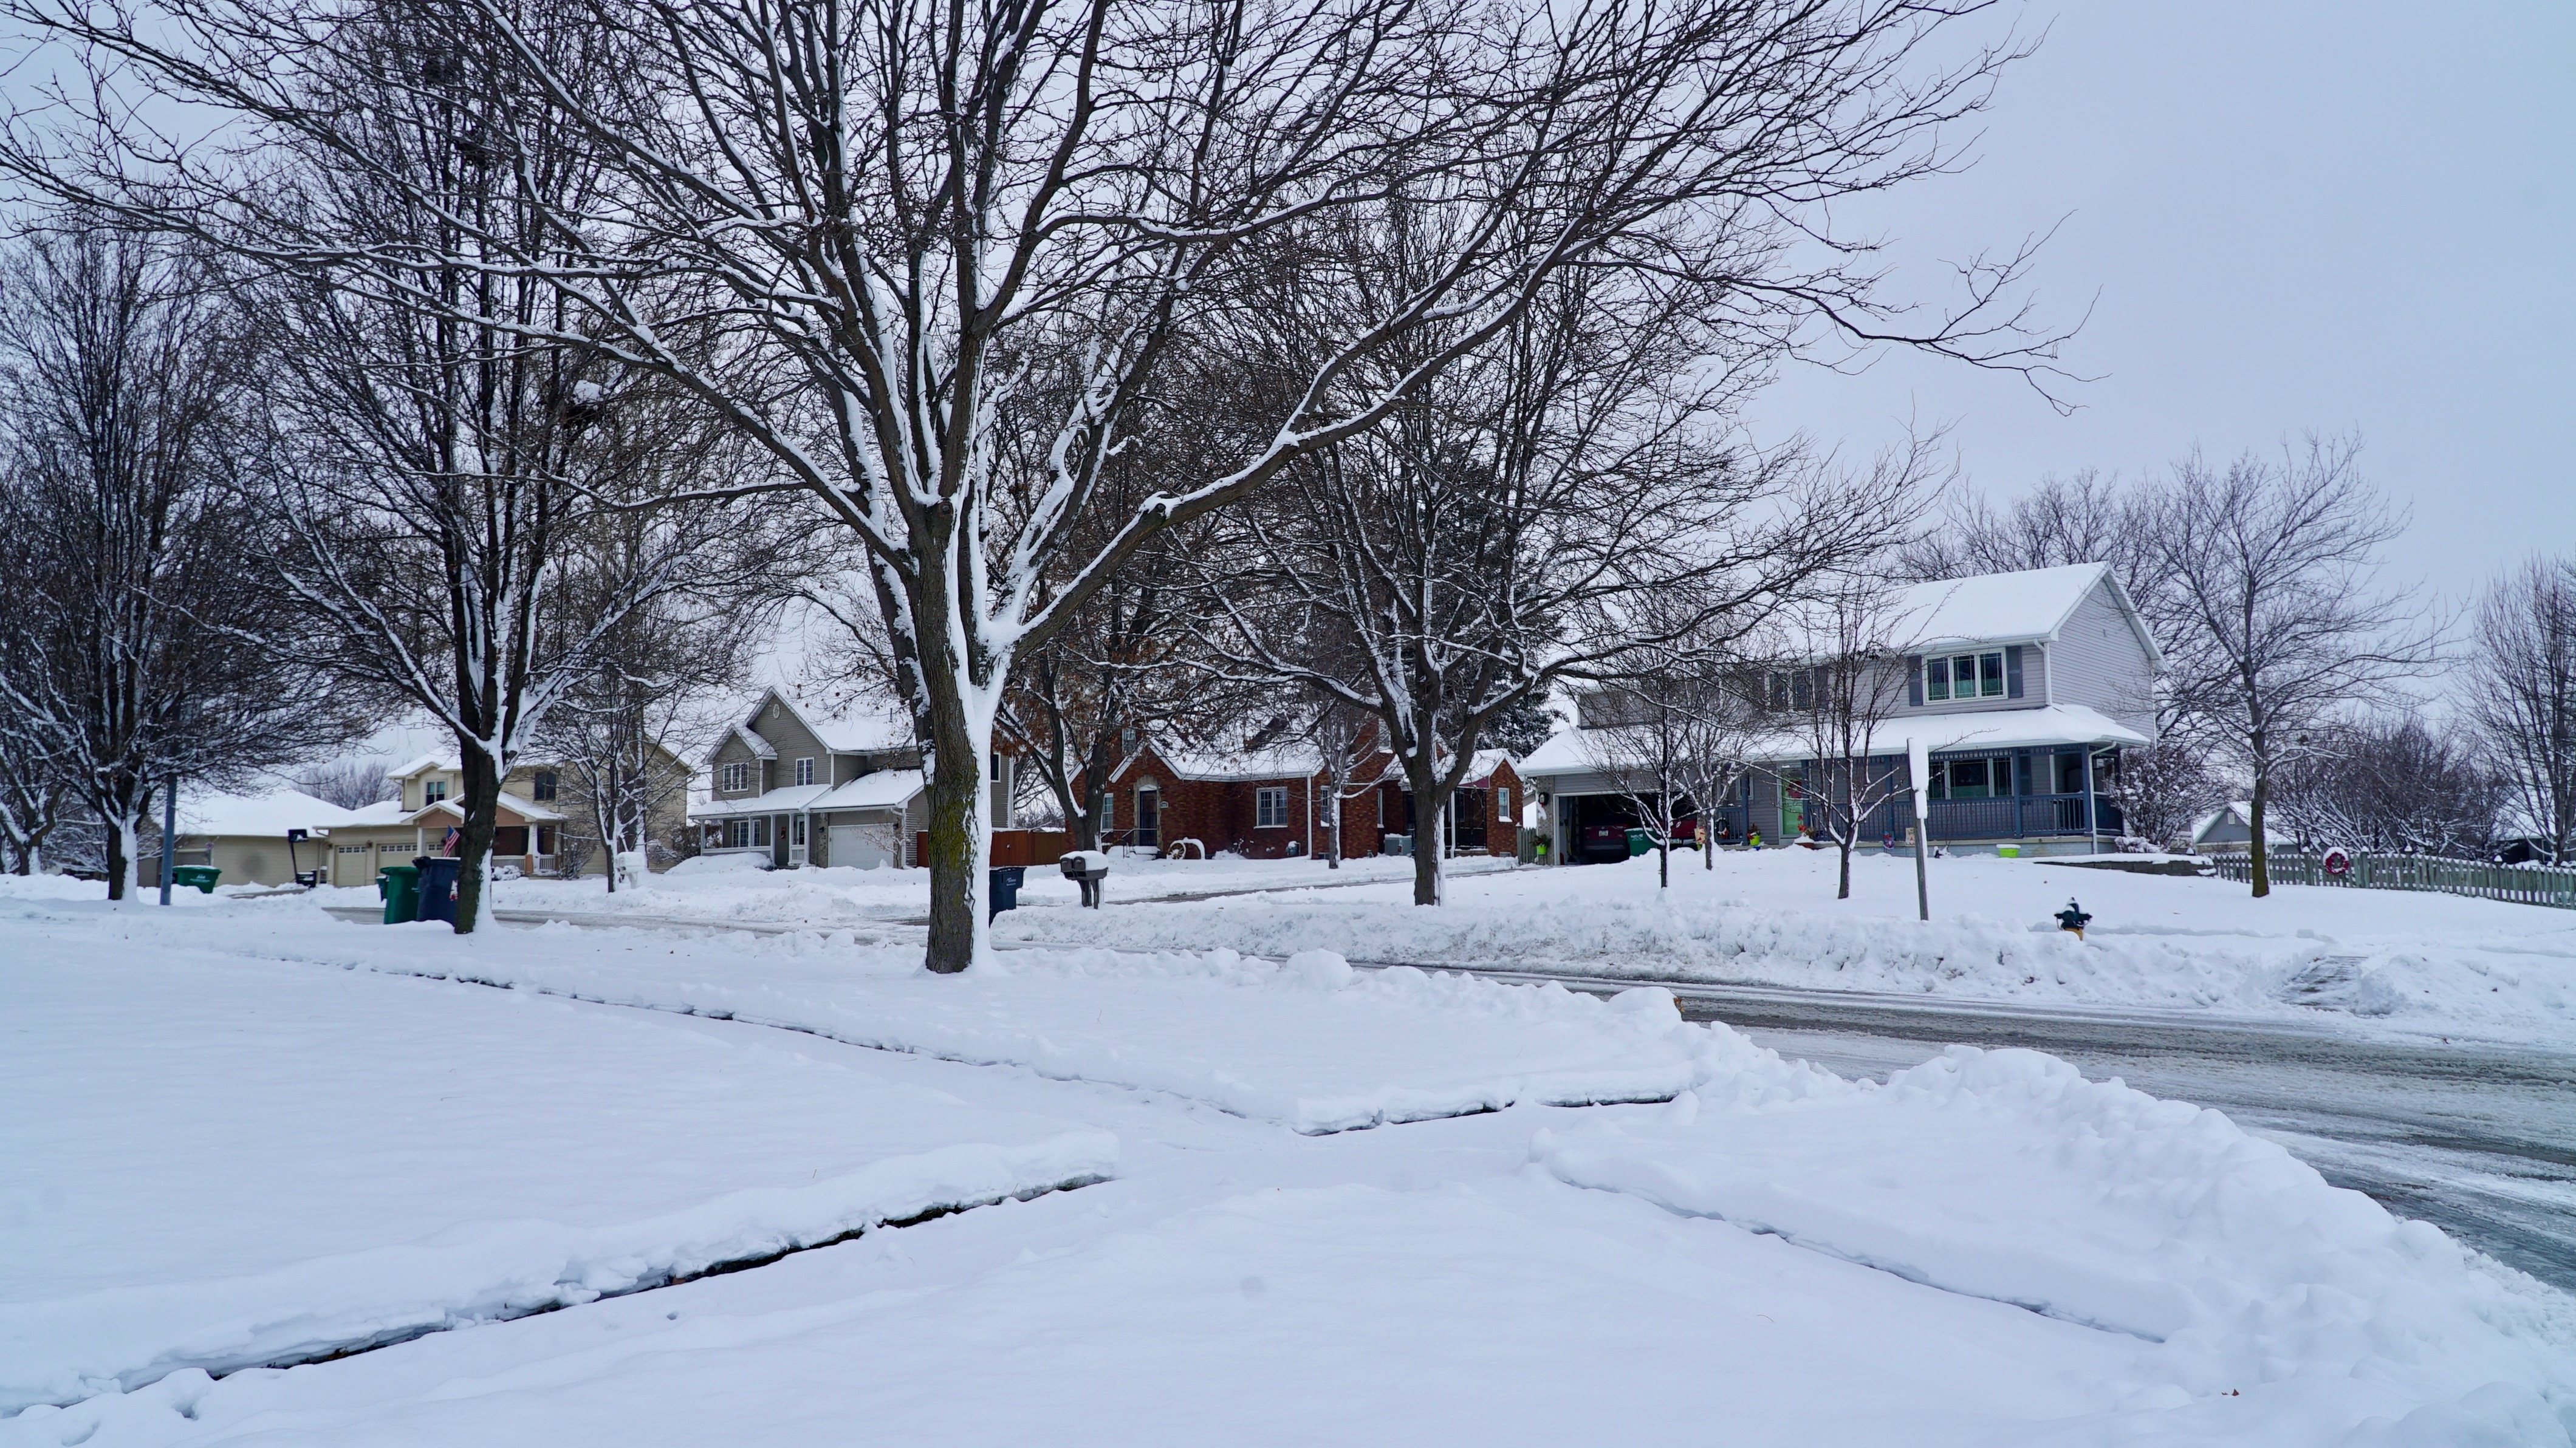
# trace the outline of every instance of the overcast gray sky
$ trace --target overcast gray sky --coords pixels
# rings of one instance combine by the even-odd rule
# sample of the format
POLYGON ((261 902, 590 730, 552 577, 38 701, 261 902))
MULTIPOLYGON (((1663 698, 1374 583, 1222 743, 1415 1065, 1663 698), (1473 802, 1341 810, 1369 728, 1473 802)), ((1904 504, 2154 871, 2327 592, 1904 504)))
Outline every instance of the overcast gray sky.
POLYGON ((2061 419, 2016 379, 1913 356, 1887 356, 1860 378, 1793 368, 1757 407, 1756 425, 1864 448, 1902 431, 1908 417, 1950 425, 1955 457, 1973 483, 2002 496, 2089 464, 2135 476, 2198 447, 2217 458, 2315 431, 2359 431, 2367 474, 2414 513, 2413 530, 2391 551, 2394 570, 2457 597, 2530 550, 2576 548, 2576 0, 2458 5, 2107 0, 2027 6, 2019 23, 2048 35, 2038 54, 2007 73, 1970 172, 1923 183, 1869 218, 1909 266, 2001 246, 2066 219, 2037 266, 2038 298, 2063 320, 2094 310, 2067 354, 2069 369, 2101 380, 2066 389, 2081 410, 2061 419))

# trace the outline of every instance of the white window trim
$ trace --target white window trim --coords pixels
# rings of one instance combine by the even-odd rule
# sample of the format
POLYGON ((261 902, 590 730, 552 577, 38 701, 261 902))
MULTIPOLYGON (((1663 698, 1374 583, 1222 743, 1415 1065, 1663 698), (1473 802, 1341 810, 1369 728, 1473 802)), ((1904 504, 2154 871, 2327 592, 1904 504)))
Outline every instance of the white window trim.
POLYGON ((795 782, 797 786, 808 786, 814 783, 815 759, 811 757, 800 757, 795 761, 794 770, 795 782))
POLYGON ((1497 807, 1496 819, 1509 822, 1512 818, 1512 789, 1506 786, 1495 786, 1494 793, 1497 807))
POLYGON ((1290 813, 1288 805, 1288 789, 1283 786, 1256 786, 1256 829, 1285 829, 1290 827, 1290 813), (1277 807, 1277 819, 1265 821, 1262 817, 1266 807, 1275 800, 1277 807))

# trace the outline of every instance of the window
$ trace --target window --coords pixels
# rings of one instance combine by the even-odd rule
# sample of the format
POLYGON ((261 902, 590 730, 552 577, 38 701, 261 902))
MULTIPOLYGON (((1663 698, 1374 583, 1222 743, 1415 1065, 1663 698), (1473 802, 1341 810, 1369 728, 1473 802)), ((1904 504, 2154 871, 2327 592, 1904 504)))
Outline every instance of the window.
POLYGON ((796 759, 794 766, 794 783, 799 786, 811 786, 815 780, 815 759, 808 757, 796 759))
POLYGON ((1925 693, 1928 701, 1944 701, 1950 699, 1950 660, 1944 656, 1926 659, 1926 678, 1925 693))
MULTIPOLYGON (((793 817, 791 844, 796 847, 804 847, 808 842, 808 816, 800 814, 793 817)), ((801 765, 811 765, 809 761, 799 761, 801 765)))
POLYGON ((2003 697, 2007 692, 2006 655, 2002 652, 1983 653, 1929 658, 1925 661, 1924 696, 1927 701, 1962 700, 1983 697, 2003 697))
POLYGON ((725 847, 738 849, 752 847, 752 821, 747 819, 736 819, 726 822, 724 838, 725 847))
POLYGON ((557 799, 558 783, 557 773, 551 771, 537 771, 532 778, 532 799, 539 802, 550 801, 557 799))
POLYGON ((1497 820, 1509 821, 1513 819, 1511 800, 1511 789, 1499 786, 1494 790, 1497 807, 1497 820))
POLYGON ((444 779, 434 778, 423 782, 423 808, 440 802, 448 798, 448 782, 444 779))
POLYGON ((1289 823, 1288 790, 1284 787, 1261 787, 1256 790, 1256 828, 1284 828, 1289 823))
POLYGON ((748 789, 749 765, 743 762, 730 762, 720 766, 720 791, 725 792, 741 792, 748 789))
POLYGON ((1999 652, 1979 654, 1979 695, 1989 697, 2001 697, 2005 692, 2006 684, 2004 655, 1999 652))

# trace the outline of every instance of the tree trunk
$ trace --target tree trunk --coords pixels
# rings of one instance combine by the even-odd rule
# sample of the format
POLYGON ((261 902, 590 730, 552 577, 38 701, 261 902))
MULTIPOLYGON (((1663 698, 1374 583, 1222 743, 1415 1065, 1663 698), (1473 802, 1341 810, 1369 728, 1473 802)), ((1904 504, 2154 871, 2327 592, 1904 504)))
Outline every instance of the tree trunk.
POLYGON ((926 965, 933 973, 950 974, 967 970, 986 949, 986 864, 989 854, 982 756, 959 719, 934 720, 934 728, 942 737, 931 761, 927 790, 930 811, 925 862, 930 870, 930 927, 926 965))
POLYGON ((477 928, 484 902, 490 856, 496 830, 500 775, 496 762, 471 742, 460 740, 464 816, 459 845, 459 861, 454 932, 468 935, 477 928))
POLYGON ((2257 898, 2267 897, 2271 891, 2268 870, 2268 843, 2265 826, 2268 797, 2268 770, 2264 768, 2259 756, 2252 790, 2249 825, 2251 830, 2250 855, 2251 896, 2257 898))
POLYGON ((1668 889, 1670 881, 1669 858, 1670 845, 1669 833, 1665 832, 1663 838, 1658 839, 1659 877, 1659 889, 1668 889))
POLYGON ((1850 897, 1851 861, 1853 844, 1852 835, 1857 831, 1848 829, 1842 832, 1844 836, 1839 845, 1839 883, 1837 900, 1846 900, 1850 897))
POLYGON ((133 894, 136 880, 136 866, 135 851, 139 833, 133 821, 121 814, 106 832, 108 897, 111 902, 126 900, 133 894))

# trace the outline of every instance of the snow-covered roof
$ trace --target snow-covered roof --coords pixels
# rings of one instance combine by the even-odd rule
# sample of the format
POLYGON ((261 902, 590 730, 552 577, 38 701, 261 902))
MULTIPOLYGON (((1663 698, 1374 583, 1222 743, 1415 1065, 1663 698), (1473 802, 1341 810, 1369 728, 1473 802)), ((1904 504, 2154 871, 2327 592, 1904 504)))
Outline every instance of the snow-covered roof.
MULTIPOLYGON (((569 819, 567 815, 513 792, 505 790, 500 793, 499 804, 526 822, 543 824, 559 823, 569 819)), ((435 815, 451 815, 460 819, 464 816, 462 800, 450 798, 436 801, 401 818, 398 823, 416 824, 425 822, 435 815)))
POLYGON ((741 742, 758 759, 773 760, 778 757, 774 746, 767 740, 743 724, 737 723, 731 728, 730 737, 741 742))
POLYGON ((1891 603, 1900 640, 1917 646, 2046 638, 2055 636, 2082 601, 2109 572, 2108 564, 2090 563, 1916 584, 1902 591, 1891 603))
POLYGON ((1468 787, 1482 787, 1491 777, 1498 765, 1511 761, 1511 756, 1507 750, 1495 748, 1479 750, 1471 758, 1464 784, 1468 787))
POLYGON ((409 817, 400 800, 378 800, 356 810, 345 812, 346 816, 337 827, 358 827, 401 824, 409 817))
MULTIPOLYGON (((1173 776, 1190 781, 1217 782, 1310 778, 1321 771, 1324 764, 1318 751, 1304 745, 1286 744, 1256 750, 1194 751, 1156 745, 1154 753, 1173 776)), ((1123 763, 1114 778, 1125 772, 1128 764, 1123 763)), ((1130 763, 1140 756, 1130 755, 1130 763)))
POLYGON ((862 753, 904 750, 917 744, 912 720, 895 707, 865 700, 828 715, 811 710, 800 711, 800 716, 817 739, 828 749, 837 753, 862 753))
MULTIPOLYGON (((2035 708, 1901 716, 1887 721, 1874 730, 1871 753, 1883 756, 1904 755, 1918 736, 1931 753, 2086 744, 2146 745, 2148 738, 2091 708, 2073 705, 2052 705, 2035 708)), ((1515 767, 1525 779, 1596 772, 1604 767, 1603 744, 1631 725, 1610 728, 1578 729, 1558 733, 1515 767)), ((1813 742, 1795 730, 1755 738, 1747 747, 1748 757, 1761 763, 1787 763, 1814 756, 1813 742)))
POLYGON ((453 771, 461 770, 461 762, 458 756, 452 754, 428 753, 388 770, 386 778, 390 780, 406 780, 426 770, 453 771))
POLYGON ((179 832, 182 837, 284 837, 290 828, 318 832, 355 822, 353 812, 293 789, 280 789, 259 794, 218 794, 192 791, 182 786, 179 795, 179 832))
POLYGON ((879 770, 835 787, 820 784, 787 788, 747 797, 695 802, 688 809, 690 819, 704 819, 737 816, 860 810, 889 810, 903 808, 926 788, 923 771, 916 769, 879 770))

